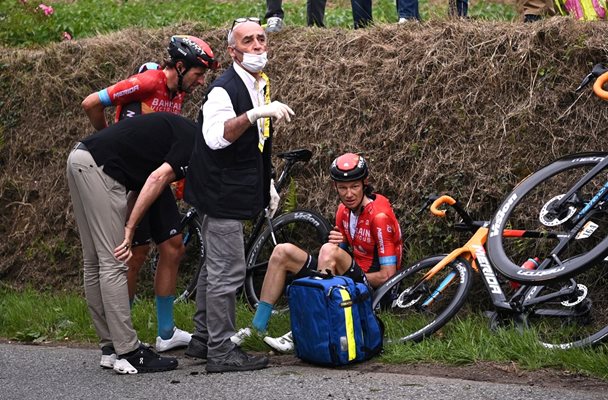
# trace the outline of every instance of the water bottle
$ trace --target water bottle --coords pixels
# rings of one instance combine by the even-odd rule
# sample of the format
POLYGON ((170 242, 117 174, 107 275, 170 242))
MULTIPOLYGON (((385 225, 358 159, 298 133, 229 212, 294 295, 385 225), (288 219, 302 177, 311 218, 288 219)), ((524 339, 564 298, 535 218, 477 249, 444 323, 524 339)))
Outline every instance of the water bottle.
MULTIPOLYGON (((533 257, 535 258, 530 258, 524 262, 521 266, 521 268, 524 268, 530 270, 534 270, 539 266, 540 260, 538 257, 533 257)), ((510 285, 514 290, 518 289, 521 285, 521 284, 517 282, 512 281, 511 280, 510 285)))

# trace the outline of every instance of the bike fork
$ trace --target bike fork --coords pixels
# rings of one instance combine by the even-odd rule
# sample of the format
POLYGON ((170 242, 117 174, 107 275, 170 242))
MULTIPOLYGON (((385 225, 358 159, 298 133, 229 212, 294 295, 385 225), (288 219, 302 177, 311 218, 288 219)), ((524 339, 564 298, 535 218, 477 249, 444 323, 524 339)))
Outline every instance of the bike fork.
POLYGON ((429 306, 441 293, 448 285, 452 283, 452 282, 456 276, 456 272, 455 271, 451 271, 443 280, 435 290, 431 294, 428 299, 427 299, 423 302, 422 306, 425 307, 429 306))

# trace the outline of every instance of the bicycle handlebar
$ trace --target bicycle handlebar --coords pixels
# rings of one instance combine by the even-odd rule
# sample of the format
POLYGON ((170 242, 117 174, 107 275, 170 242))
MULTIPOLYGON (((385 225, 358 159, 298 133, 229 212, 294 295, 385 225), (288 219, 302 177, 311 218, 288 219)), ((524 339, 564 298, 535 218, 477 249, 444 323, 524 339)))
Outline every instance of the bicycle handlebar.
POLYGON ((604 100, 608 100, 608 91, 604 90, 603 85, 608 82, 608 72, 605 72, 597 78, 593 86, 593 90, 595 94, 599 97, 604 100))
POLYGON ((464 226, 464 230, 470 230, 478 228, 486 223, 482 221, 474 221, 464 208, 462 206, 460 202, 448 195, 443 195, 439 197, 432 196, 428 199, 432 202, 430 209, 433 214, 439 217, 443 217, 446 215, 446 211, 438 209, 442 204, 447 204, 456 210, 459 215, 462 219, 464 226))
POLYGON ((451 197, 447 195, 443 195, 435 200, 432 204, 430 208, 431 213, 439 217, 445 217, 447 211, 443 210, 439 210, 440 206, 446 203, 451 206, 455 204, 456 200, 451 197))

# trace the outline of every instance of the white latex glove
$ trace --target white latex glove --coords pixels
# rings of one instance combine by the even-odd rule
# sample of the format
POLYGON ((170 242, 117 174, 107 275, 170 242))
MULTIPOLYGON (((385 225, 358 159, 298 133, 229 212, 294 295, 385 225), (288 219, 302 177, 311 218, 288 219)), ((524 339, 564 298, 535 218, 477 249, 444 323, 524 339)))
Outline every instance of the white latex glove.
POLYGON ((275 180, 271 179, 270 188, 270 200, 268 208, 269 208, 269 217, 272 218, 276 212, 278 208, 279 205, 280 197, 275 187, 274 181, 275 180))
POLYGON ((292 109, 288 106, 278 101, 274 101, 267 105, 256 107, 250 110, 246 113, 249 120, 251 124, 254 124, 258 119, 263 118, 274 118, 275 122, 278 122, 284 118, 289 122, 291 121, 291 115, 295 115, 292 109))

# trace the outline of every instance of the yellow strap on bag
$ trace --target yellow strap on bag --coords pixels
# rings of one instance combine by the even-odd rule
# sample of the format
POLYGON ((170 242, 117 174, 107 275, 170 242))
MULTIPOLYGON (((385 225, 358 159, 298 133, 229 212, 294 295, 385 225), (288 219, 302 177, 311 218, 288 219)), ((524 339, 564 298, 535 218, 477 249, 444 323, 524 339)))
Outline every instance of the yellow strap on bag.
MULTIPOLYGON (((266 117, 263 121, 263 133, 259 141, 258 147, 261 153, 263 152, 265 140, 269 138, 270 134, 270 118, 266 117)), ((265 89, 264 104, 267 105, 271 103, 270 98, 270 81, 267 75, 262 71, 261 76, 264 80, 266 84, 265 89)))
POLYGON ((352 303, 349 292, 343 288, 339 290, 343 303, 349 302, 351 305, 343 308, 344 312, 345 320, 346 335, 348 346, 348 360, 351 361, 356 358, 356 348, 354 327, 353 322, 352 307, 352 303))

